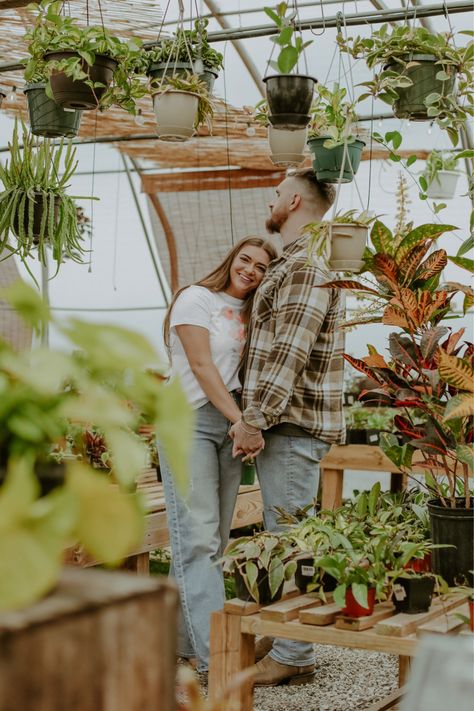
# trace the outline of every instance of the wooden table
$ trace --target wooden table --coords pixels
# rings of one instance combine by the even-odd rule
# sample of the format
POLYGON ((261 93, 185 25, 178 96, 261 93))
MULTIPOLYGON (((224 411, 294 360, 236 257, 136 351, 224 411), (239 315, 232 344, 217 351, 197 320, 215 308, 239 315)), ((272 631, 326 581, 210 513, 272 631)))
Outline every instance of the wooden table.
MULTIPOLYGON (((456 595, 434 600, 429 612, 414 615, 396 614, 392 605, 388 603, 377 604, 373 616, 354 621, 341 616, 339 608, 332 603, 323 605, 315 594, 303 595, 293 592, 284 600, 265 607, 235 599, 227 602, 223 610, 212 614, 209 678, 209 696, 212 701, 218 699, 229 684, 232 677, 254 663, 255 635, 265 635, 320 644, 325 644, 394 654, 399 656, 399 678, 400 686, 405 681, 411 658, 416 652, 418 637, 423 634, 436 634, 455 633, 463 627, 463 623, 452 610, 467 614, 467 605, 463 597, 456 595)), ((253 707, 253 693, 251 680, 230 692, 229 707, 232 701, 240 711, 251 711, 253 707)), ((380 709, 390 706, 377 704, 380 709)))

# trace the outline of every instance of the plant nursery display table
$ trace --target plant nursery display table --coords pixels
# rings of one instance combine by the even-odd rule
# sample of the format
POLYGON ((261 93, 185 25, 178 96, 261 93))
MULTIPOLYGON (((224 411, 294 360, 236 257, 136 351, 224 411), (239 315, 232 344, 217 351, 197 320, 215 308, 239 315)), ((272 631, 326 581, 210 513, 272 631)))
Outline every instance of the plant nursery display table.
MULTIPOLYGON (((245 602, 238 599, 227 601, 222 611, 214 612, 211 617, 211 637, 209 679, 209 696, 211 700, 217 699, 229 685, 232 677, 254 663, 255 635, 262 635, 387 653, 399 655, 399 683, 403 685, 410 663, 410 659, 416 652, 417 642, 420 636, 426 634, 455 634, 466 628, 456 613, 467 615, 468 608, 465 597, 455 594, 434 599, 429 612, 417 614, 396 613, 392 603, 383 603, 376 605, 373 615, 355 620, 342 616, 338 607, 330 602, 323 604, 314 593, 302 595, 293 590, 282 600, 267 606, 261 606, 254 602, 245 602)), ((251 711, 253 707, 252 682, 248 680, 230 691, 229 706, 233 702, 240 711, 251 711)), ((389 708, 378 703, 374 708, 389 708)))

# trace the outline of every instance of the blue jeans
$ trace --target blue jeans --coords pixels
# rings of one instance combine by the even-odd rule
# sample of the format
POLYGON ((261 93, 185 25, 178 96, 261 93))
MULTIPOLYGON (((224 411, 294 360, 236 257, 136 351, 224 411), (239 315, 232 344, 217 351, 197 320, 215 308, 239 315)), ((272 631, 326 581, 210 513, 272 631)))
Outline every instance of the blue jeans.
MULTIPOLYGON (((257 462, 258 477, 263 499, 265 528, 270 531, 281 531, 286 527, 277 524, 278 514, 274 507, 280 507, 291 513, 308 505, 316 498, 319 480, 319 462, 330 449, 330 445, 316 438, 309 436, 290 436, 264 431, 265 449, 258 455, 257 462)), ((270 656, 278 662, 293 666, 306 666, 314 663, 314 648, 312 644, 276 638, 270 656)))
POLYGON ((160 447, 160 465, 163 481, 173 560, 171 574, 175 576, 180 593, 181 611, 180 627, 178 633, 178 655, 185 657, 197 656, 198 671, 207 671, 209 656, 209 642, 210 614, 223 608, 225 600, 224 585, 221 566, 216 564, 222 555, 228 539, 241 477, 241 458, 232 459, 232 441, 228 436, 230 422, 209 402, 196 410, 196 422, 189 468, 189 491, 186 499, 181 498, 177 492, 167 463, 160 447))

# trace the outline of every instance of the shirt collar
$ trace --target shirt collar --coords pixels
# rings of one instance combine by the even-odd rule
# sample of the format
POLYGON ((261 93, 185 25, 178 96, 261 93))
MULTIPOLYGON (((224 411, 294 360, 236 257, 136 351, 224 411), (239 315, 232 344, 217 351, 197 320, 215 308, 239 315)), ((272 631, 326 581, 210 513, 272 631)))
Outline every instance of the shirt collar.
POLYGON ((306 249, 308 245, 309 237, 308 233, 304 233, 304 234, 298 237, 290 243, 284 247, 282 252, 280 256, 272 262, 272 266, 278 263, 282 260, 285 260, 291 255, 306 249))

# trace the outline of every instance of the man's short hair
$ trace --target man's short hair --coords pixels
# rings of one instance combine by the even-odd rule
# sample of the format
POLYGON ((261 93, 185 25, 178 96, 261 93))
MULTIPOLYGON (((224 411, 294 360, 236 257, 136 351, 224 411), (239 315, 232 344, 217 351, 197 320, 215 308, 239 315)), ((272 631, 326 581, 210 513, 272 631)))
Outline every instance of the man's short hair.
POLYGON ((332 184, 319 182, 312 168, 304 168, 302 169, 291 169, 287 171, 287 177, 295 177, 304 181, 311 194, 320 202, 322 203, 326 211, 332 206, 335 200, 336 190, 332 184))

